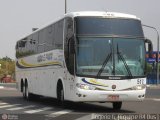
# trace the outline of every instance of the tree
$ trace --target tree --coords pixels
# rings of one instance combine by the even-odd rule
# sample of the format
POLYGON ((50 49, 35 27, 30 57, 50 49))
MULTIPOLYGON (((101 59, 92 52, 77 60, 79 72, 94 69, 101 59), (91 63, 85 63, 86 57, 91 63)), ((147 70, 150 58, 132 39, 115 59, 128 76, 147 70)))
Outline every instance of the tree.
POLYGON ((15 61, 10 58, 6 56, 7 57, 0 58, 0 78, 4 77, 6 75, 11 75, 14 80, 13 76, 14 78, 15 70, 15 61))
POLYGON ((0 60, 5 61, 11 62, 12 60, 12 59, 6 56, 7 57, 4 57, 0 60))

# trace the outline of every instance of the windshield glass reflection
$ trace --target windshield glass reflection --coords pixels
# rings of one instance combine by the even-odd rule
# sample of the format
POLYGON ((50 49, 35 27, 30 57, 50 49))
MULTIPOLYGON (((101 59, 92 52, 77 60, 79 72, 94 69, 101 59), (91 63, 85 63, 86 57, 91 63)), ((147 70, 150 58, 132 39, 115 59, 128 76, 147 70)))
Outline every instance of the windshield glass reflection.
POLYGON ((145 59, 144 41, 139 39, 124 38, 120 38, 94 37, 78 37, 77 40, 77 52, 76 57, 77 63, 76 70, 77 74, 88 76, 86 75, 93 76, 132 76, 144 76, 145 59))

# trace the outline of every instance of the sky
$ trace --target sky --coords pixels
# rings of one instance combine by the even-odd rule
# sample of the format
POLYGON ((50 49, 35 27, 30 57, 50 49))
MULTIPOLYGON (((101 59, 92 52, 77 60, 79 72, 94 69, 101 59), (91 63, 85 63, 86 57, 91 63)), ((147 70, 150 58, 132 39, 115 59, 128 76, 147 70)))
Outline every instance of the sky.
MULTIPOLYGON (((13 59, 15 59, 15 45, 18 40, 24 37, 32 32, 32 28, 40 28, 45 25, 49 24, 55 20, 64 16, 64 0, 0 0, 0 58, 7 56, 13 59)), ((141 19, 142 23, 148 25, 156 27, 160 34, 160 0, 67 0, 67 12, 84 11, 99 11, 118 12, 136 15, 138 17, 141 19)), ((151 39, 153 43, 154 49, 155 51, 157 48, 157 38, 156 33, 153 29, 145 28, 144 29, 145 37, 151 39)))

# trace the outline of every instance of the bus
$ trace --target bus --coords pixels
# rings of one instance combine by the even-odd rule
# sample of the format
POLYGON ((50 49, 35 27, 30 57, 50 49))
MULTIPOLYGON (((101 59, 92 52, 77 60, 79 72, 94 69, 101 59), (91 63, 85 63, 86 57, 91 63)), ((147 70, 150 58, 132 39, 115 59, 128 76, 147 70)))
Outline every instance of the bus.
POLYGON ((28 100, 32 99, 37 95, 55 98, 61 103, 65 101, 82 102, 111 102, 113 106, 113 109, 121 109, 122 102, 129 101, 143 101, 145 97, 146 87, 146 79, 145 60, 146 46, 148 43, 148 49, 152 52, 152 42, 144 37, 142 26, 140 19, 133 15, 111 12, 89 11, 85 11, 81 12, 74 12, 65 14, 64 17, 44 27, 33 32, 29 35, 16 42, 16 77, 18 89, 22 93, 24 98, 28 100))

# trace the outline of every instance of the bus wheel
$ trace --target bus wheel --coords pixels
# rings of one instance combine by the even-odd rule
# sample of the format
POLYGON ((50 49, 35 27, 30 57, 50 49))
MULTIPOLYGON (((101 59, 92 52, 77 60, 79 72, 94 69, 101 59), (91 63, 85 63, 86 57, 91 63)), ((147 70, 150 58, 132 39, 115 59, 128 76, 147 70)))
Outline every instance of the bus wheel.
POLYGON ((26 85, 26 99, 29 100, 29 96, 28 85, 26 85))
POLYGON ((25 85, 21 86, 23 87, 23 98, 26 99, 26 92, 25 85))
POLYGON ((32 94, 30 93, 28 87, 28 83, 26 83, 25 90, 26 94, 25 92, 26 96, 27 101, 28 100, 32 100, 33 98, 32 94))
POLYGON ((57 91, 57 95, 58 103, 63 106, 64 104, 64 92, 62 84, 58 86, 57 91))
POLYGON ((113 109, 118 110, 120 110, 122 106, 122 102, 114 102, 112 103, 113 105, 113 109))

